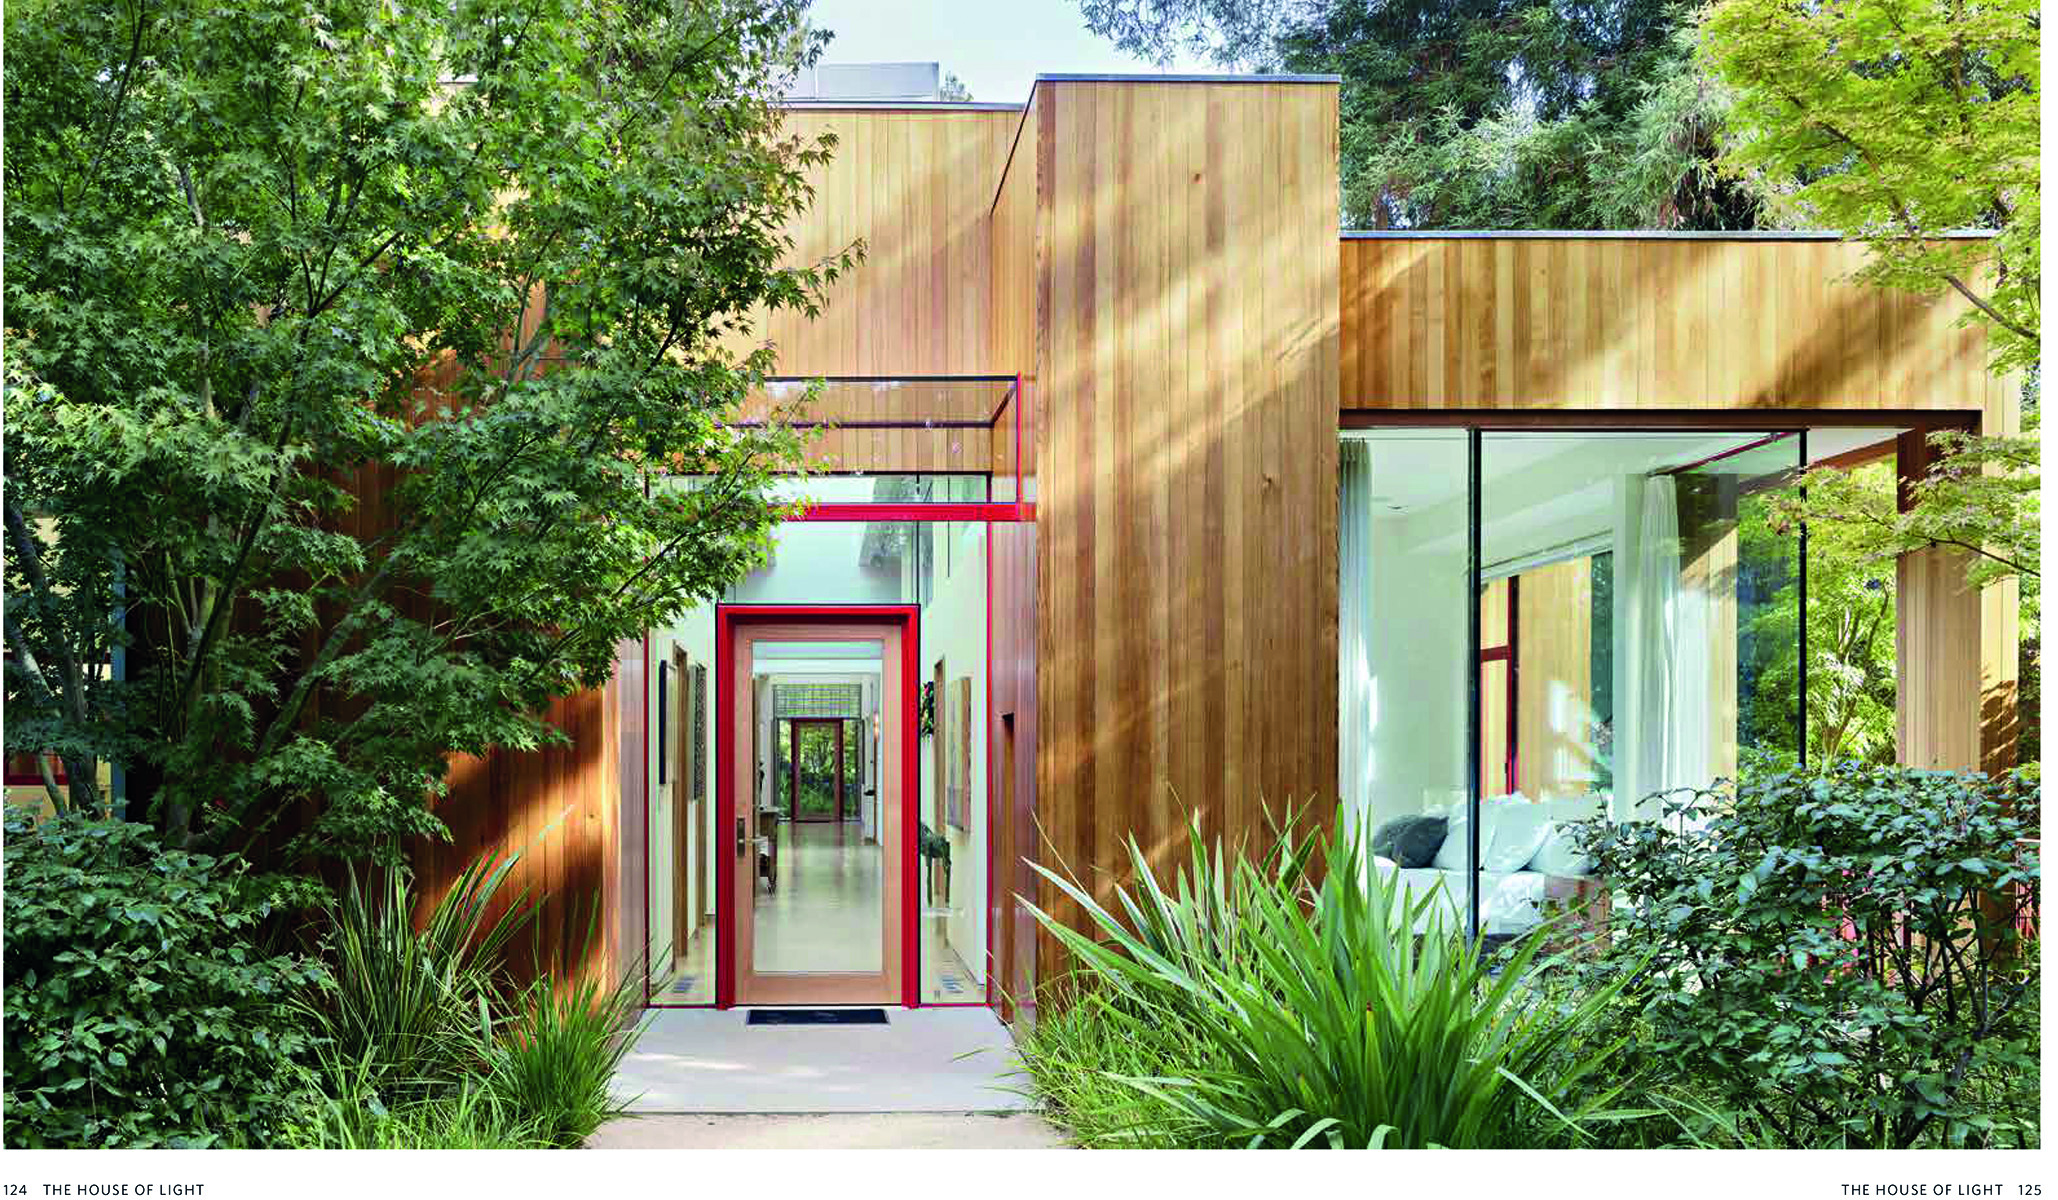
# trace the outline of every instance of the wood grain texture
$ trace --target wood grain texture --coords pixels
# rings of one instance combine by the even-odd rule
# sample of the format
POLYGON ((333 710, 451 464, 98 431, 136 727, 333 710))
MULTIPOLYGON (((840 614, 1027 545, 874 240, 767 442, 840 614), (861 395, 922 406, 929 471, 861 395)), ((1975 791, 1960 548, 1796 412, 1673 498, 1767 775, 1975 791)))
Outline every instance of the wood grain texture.
POLYGON ((1021 365, 997 360, 989 336, 991 266, 986 228, 1001 169, 1021 118, 1017 112, 940 109, 928 112, 805 109, 788 112, 786 132, 811 139, 831 132, 839 139, 831 161, 808 174, 815 191, 814 205, 788 229, 794 263, 820 262, 862 240, 865 260, 830 288, 825 309, 814 319, 794 310, 758 315, 753 334, 739 345, 769 340, 777 349, 778 373, 788 375, 913 375, 1015 372, 1021 365))
POLYGON ((1339 253, 1343 409, 1549 408, 1726 409, 1783 408, 1978 410, 1992 405, 2001 386, 1984 370, 1985 336, 1979 329, 1956 327, 1965 306, 1953 296, 1919 297, 1865 285, 1850 278, 1866 261, 1863 244, 1831 241, 1509 238, 1343 239, 1339 253))
POLYGON ((989 804, 992 864, 987 897, 992 935, 990 975, 993 999, 1004 1020, 1013 1021, 1021 1005, 1033 1005, 1036 976, 1036 926, 1023 901, 1037 898, 1037 878, 1028 863, 1037 856, 1036 809, 1038 670, 1036 649, 1037 547, 1034 525, 1023 523, 990 526, 991 689, 989 762, 1000 765, 991 774, 989 804))
MULTIPOLYGON (((562 983, 585 979, 608 983, 635 966, 624 957, 624 946, 635 955, 642 939, 641 859, 618 853, 625 816, 641 821, 641 805, 628 806, 624 783, 640 788, 641 773, 626 781, 620 776, 621 680, 554 701, 544 718, 567 735, 571 743, 527 752, 498 751, 484 757, 454 756, 447 794, 434 801, 434 810, 451 829, 452 840, 418 843, 411 858, 417 873, 418 920, 426 914, 473 862, 521 856, 499 893, 492 912, 500 914, 525 887, 542 902, 532 933, 511 949, 506 965, 519 981, 535 977, 537 967, 562 983)), ((641 675, 640 642, 638 648, 632 672, 641 675)))
MULTIPOLYGON (((1336 256, 1336 89, 1316 84, 1043 83, 1038 86, 1039 217, 1047 222, 1047 354, 1039 349, 1044 454, 1038 476, 1040 697, 1037 801, 1047 861, 1061 863, 1103 894, 1126 873, 1131 836, 1160 870, 1184 855, 1188 815, 1232 842, 1266 837, 1270 810, 1333 794, 1336 775, 1336 256)), ((1058 949, 1048 937, 1038 947, 1037 970, 1049 981, 1058 949)), ((1079 919, 1048 887, 1042 895, 1064 920, 1079 919)))

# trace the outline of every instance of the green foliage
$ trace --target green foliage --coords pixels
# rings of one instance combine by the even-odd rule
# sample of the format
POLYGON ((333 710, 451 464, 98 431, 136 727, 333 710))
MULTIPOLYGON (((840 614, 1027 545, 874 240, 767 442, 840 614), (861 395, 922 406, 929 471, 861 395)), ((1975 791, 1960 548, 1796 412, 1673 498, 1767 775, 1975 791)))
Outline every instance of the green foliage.
MULTIPOLYGON (((1893 558, 1871 553, 1864 531, 1844 521, 1814 520, 1808 526, 1807 613, 1808 688, 1806 722, 1810 760, 1851 759, 1883 764, 1893 762, 1896 750, 1896 573, 1893 558)), ((1740 504, 1740 563, 1757 577, 1777 576, 1769 592, 1741 609, 1740 646, 1755 656, 1740 722, 1739 745, 1783 753, 1791 763, 1798 750, 1795 720, 1799 695, 1800 548, 1795 532, 1799 499, 1795 488, 1746 497, 1740 504)), ((1890 462, 1809 475, 1810 503, 1820 477, 1845 494, 1892 505, 1894 469, 1890 462)))
POLYGON ((586 980, 556 988, 546 979, 527 990, 492 1059, 489 1086, 505 1107, 534 1121, 542 1137, 552 1146, 577 1147, 606 1120, 621 1111, 609 1088, 618 1066, 633 1044, 638 1030, 635 1020, 642 1001, 640 976, 631 975, 610 990, 586 980))
POLYGON ((146 827, 64 814, 37 824, 12 808, 5 824, 5 1142, 12 1147, 98 1147, 266 1145, 302 1114, 314 1080, 304 1063, 312 1044, 288 1001, 325 981, 320 966, 304 958, 261 950, 260 930, 279 913, 279 894, 245 874, 241 862, 163 849, 146 827))
POLYGON ((289 1131, 284 1143, 286 1148, 327 1149, 542 1149, 556 1146, 533 1120, 525 1120, 481 1085, 466 1085, 453 1094, 387 1107, 371 1092, 350 1092, 347 1099, 325 1099, 310 1118, 289 1131))
POLYGON ((1929 439, 1938 452, 1936 463, 1910 490, 1911 507, 1902 511, 1891 488, 1878 486, 1861 475, 1825 468, 1806 474, 1807 497, 1784 499, 1779 506, 1785 518, 1819 524, 1832 525, 1849 550, 1872 564, 1890 563, 1902 553, 1934 546, 1950 547, 1967 553, 1967 583, 1977 588, 2010 577, 2039 575, 2040 556, 2039 445, 2035 436, 1980 436, 1948 430, 1931 433, 1929 439))
POLYGON ((1778 213, 1800 225, 1839 230, 1867 241, 1873 253, 1863 279, 1926 294, 1950 286, 1970 305, 1966 317, 1990 326, 1996 370, 2027 368, 2038 359, 2040 320, 2039 8, 2032 0, 1860 0, 1830 5, 1796 5, 1783 0, 1717 0, 1701 22, 1701 61, 1734 94, 1724 168, 1761 181, 1778 213), (1961 229, 1995 229, 1994 240, 1941 240, 1938 235, 1961 229))
POLYGON ((1123 49, 1162 62, 1177 52, 1196 53, 1236 67, 1341 74, 1341 173, 1345 222, 1361 228, 1750 228, 1758 222, 1759 204, 1749 187, 1715 172, 1714 161, 1730 98, 1696 71, 1685 32, 1687 8, 1671 0, 1643 0, 1607 7, 1559 5, 1536 0, 1478 0, 1369 4, 1354 0, 1185 0, 1139 5, 1118 0, 1079 0, 1088 25, 1123 49))
POLYGON ((1046 1005, 1018 1048, 1023 1070, 1034 1093, 1075 1144, 1089 1148, 1173 1149, 1223 1145, 1193 1126, 1174 1105, 1126 1081, 1159 1078, 1223 1065, 1207 1043, 1184 1022, 1140 1023, 1113 1009, 1106 993, 1079 990, 1060 1005, 1046 1005))
POLYGON ((726 424, 772 366, 769 349, 740 354, 756 312, 813 309, 859 248, 793 267, 785 228, 811 199, 805 177, 834 144, 781 134, 777 103, 792 75, 820 52, 799 0, 471 0, 451 6, 245 0, 139 8, 100 0, 24 0, 6 10, 6 527, 7 749, 60 751, 84 809, 97 759, 124 766, 136 809, 181 849, 247 848, 285 866, 332 854, 395 863, 405 837, 448 835, 428 802, 445 787, 449 756, 561 739, 539 716, 551 699, 608 679, 617 643, 712 597, 761 560, 778 510, 765 484, 798 461, 791 427, 726 424), (115 648, 126 650, 127 680, 109 678, 115 648))
POLYGON ((335 987, 301 1003, 302 1013, 323 1036, 332 1080, 348 1080, 347 1088, 331 1087, 332 1093, 416 1097, 451 1087, 480 1071, 494 1050, 493 1014, 502 996, 497 977, 507 948, 536 911, 525 893, 500 908, 498 894, 516 859, 474 862, 433 907, 418 931, 414 922, 415 898, 405 871, 383 871, 376 886, 364 886, 353 872, 339 896, 325 906, 326 949, 333 963, 335 987))
POLYGON ((1151 1100, 1119 1122, 1125 1136, 1183 1144, 1300 1147, 1496 1147, 1582 1140, 1586 1123, 1603 1115, 1615 1094, 1590 1083, 1614 1046, 1578 1044, 1595 1014, 1612 1001, 1621 984, 1599 986, 1568 1007, 1544 1002, 1529 986, 1545 932, 1526 938, 1505 960, 1458 939, 1414 934, 1438 902, 1435 896, 1410 897, 1395 881, 1369 874, 1358 835, 1340 834, 1315 847, 1327 868, 1316 878, 1311 855, 1287 842, 1262 864, 1205 850, 1194 827, 1189 863, 1168 891, 1131 840, 1134 886, 1115 888, 1118 916, 1074 881, 1040 866, 1039 872, 1087 913, 1092 932, 1075 931, 1038 910, 1036 916, 1080 964, 1090 992, 1105 998, 1090 1020, 1092 1042, 1165 1046, 1167 1037, 1189 1039, 1201 1052, 1151 1075, 1119 1074, 1103 1063, 1091 1069, 1151 1100))
POLYGON ((1702 1129, 1726 1143, 1884 1148, 2016 1144, 2036 1138, 2017 1104, 1995 1102, 1996 1083, 2035 1069, 2039 1042, 2037 944, 2019 933, 2040 889, 2039 788, 2033 775, 1985 776, 1839 763, 1815 773, 1767 769, 1726 790, 1671 795, 1663 820, 1595 827, 1598 870, 1616 889, 1608 946, 1594 968, 1597 979, 1631 978, 1637 1032, 1620 1067, 1645 1067, 1691 1086, 1711 1120, 1702 1129))

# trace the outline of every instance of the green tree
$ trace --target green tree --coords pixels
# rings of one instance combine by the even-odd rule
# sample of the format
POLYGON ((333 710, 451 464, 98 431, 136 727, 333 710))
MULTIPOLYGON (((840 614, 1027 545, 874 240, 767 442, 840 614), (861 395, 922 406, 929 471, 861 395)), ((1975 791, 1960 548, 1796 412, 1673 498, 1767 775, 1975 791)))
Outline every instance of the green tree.
POLYGON ((737 352, 756 309, 813 308, 857 251, 793 268, 783 228, 810 200, 803 174, 832 148, 779 133, 777 98, 823 43, 805 28, 803 0, 466 0, 453 4, 24 0, 6 11, 7 474, 7 749, 61 754, 77 808, 97 809, 93 765, 108 758, 128 770, 132 803, 177 848, 261 848, 277 866, 320 854, 396 856, 404 836, 446 834, 432 810, 452 753, 533 747, 558 736, 538 715, 552 698, 606 680, 619 642, 710 596, 758 562, 778 511, 763 485, 796 459, 791 427, 736 429, 723 420, 770 368, 768 351, 737 352))
MULTIPOLYGON (((1809 527, 1807 570, 1807 669, 1806 726, 1811 763, 1846 758, 1878 765, 1895 761, 1897 688, 1895 567, 1892 560, 1865 552, 1860 531, 1840 522, 1819 522, 1809 527)), ((1741 560, 1775 569, 1781 581, 1765 601, 1750 608, 1742 642, 1756 658, 1749 694, 1743 696, 1741 744, 1793 755, 1798 749, 1794 719, 1800 689, 1800 548, 1790 496, 1771 494, 1747 499, 1739 527, 1741 560)), ((1840 482, 1859 493, 1893 495, 1892 465, 1875 463, 1837 474, 1840 482)))
POLYGON ((1759 222, 1759 205, 1748 185, 1713 169, 1728 96, 1697 73, 1687 40, 1688 8, 1674 0, 1636 0, 1605 6, 1552 4, 1542 0, 1408 0, 1172 0, 1140 6, 1127 0, 1079 0, 1089 26, 1127 51, 1162 62, 1184 51, 1240 68, 1341 74, 1341 172, 1345 218, 1351 226, 1381 228, 1750 228, 1759 222))
POLYGON ((1948 286, 1968 303, 1968 318, 1986 323, 1992 332, 1996 370, 2016 370, 2035 364, 2039 350, 2040 192, 2038 104, 2040 17, 2033 0, 1857 0, 1831 5, 1797 4, 1787 0, 1718 0, 1700 22, 1700 57, 1710 74, 1726 83, 1734 98, 1722 164, 1728 173, 1759 180, 1774 210, 1801 225, 1838 230, 1867 242, 1873 253, 1861 279, 1927 294, 1948 286), (1996 230, 1992 241, 1939 236, 1968 229, 1996 230))

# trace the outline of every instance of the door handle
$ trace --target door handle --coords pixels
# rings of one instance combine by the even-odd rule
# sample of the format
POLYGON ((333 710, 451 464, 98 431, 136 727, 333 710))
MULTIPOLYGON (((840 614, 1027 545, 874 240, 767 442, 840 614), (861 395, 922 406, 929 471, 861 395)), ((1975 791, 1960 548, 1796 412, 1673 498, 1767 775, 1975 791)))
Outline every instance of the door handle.
POLYGON ((736 848, 739 856, 745 854, 747 845, 746 818, 739 815, 736 819, 736 848))

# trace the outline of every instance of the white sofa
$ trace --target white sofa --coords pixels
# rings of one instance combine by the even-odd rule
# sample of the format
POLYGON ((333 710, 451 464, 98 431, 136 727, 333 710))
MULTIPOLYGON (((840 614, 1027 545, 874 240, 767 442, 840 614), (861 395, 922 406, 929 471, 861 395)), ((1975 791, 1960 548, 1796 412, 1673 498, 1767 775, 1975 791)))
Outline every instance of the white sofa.
MULTIPOLYGON (((1570 828, 1573 822, 1604 809, 1605 801, 1533 802, 1518 794, 1482 801, 1480 896, 1480 932, 1490 936, 1519 934, 1539 924, 1554 904, 1599 893, 1591 858, 1580 850, 1570 828)), ((1441 814, 1447 820, 1445 840, 1431 866, 1407 868, 1382 855, 1372 860, 1383 879, 1397 874, 1411 902, 1433 895, 1436 899, 1417 920, 1417 932, 1425 933, 1438 924, 1461 931, 1466 921, 1465 863, 1468 820, 1463 803, 1441 814)))

